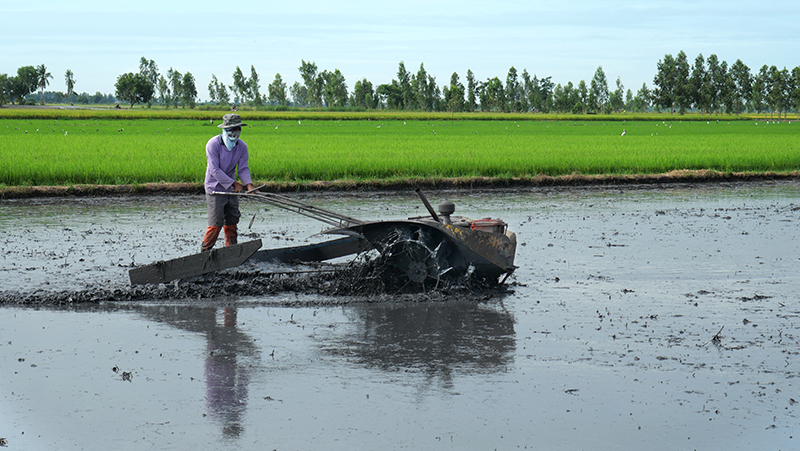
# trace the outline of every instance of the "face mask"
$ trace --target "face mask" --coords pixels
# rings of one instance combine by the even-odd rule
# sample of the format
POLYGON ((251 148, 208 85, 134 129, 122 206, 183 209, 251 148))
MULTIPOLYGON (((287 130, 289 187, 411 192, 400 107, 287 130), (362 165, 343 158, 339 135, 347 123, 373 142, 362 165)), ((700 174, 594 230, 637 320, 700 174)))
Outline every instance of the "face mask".
POLYGON ((234 142, 238 139, 241 133, 241 129, 228 129, 230 130, 225 130, 225 132, 229 139, 234 142))
POLYGON ((241 130, 224 130, 223 135, 223 140, 226 147, 229 151, 235 147, 241 132, 241 130))

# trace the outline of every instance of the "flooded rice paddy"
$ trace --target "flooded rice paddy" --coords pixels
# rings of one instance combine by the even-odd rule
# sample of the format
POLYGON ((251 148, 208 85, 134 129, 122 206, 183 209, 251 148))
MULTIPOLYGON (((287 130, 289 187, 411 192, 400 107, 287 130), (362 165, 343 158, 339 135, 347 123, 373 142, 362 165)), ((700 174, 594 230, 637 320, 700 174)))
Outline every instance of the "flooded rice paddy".
MULTIPOLYGON (((258 294, 226 288, 212 296, 184 296, 183 282, 153 288, 151 299, 128 286, 129 268, 196 252, 206 223, 202 196, 16 200, 0 201, 0 362, 0 435, 8 449, 447 449, 798 449, 800 438, 800 304, 797 288, 800 284, 800 184, 793 182, 741 184, 426 192, 434 206, 446 198, 456 203, 456 215, 503 218, 518 235, 517 270, 503 291, 428 293, 416 296, 330 296, 308 286, 287 284, 258 294)), ((323 228, 312 220, 251 202, 242 202, 241 239, 261 238, 267 248, 301 244, 323 228)), ((414 193, 297 194, 307 202, 361 219, 402 218, 426 213, 414 193)), ((245 271, 278 272, 293 268, 245 264, 245 271)))

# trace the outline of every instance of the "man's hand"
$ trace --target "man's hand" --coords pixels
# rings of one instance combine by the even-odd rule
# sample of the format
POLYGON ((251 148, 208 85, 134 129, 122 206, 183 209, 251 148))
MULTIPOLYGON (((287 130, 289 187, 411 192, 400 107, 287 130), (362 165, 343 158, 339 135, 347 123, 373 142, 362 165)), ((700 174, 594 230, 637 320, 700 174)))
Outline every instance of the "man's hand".
POLYGON ((234 181, 233 186, 234 192, 238 193, 243 191, 244 190, 244 186, 238 181, 234 181))
POLYGON ((245 188, 247 192, 257 192, 256 190, 256 186, 255 188, 252 183, 249 183, 245 188))

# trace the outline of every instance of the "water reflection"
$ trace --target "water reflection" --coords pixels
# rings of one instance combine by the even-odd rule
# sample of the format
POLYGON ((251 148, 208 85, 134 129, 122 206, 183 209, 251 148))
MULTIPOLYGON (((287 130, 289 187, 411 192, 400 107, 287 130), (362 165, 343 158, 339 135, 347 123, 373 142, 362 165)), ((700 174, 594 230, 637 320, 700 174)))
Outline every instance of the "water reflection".
MULTIPOLYGON (((423 392, 428 386, 437 386, 445 390, 453 389, 457 376, 503 372, 513 365, 516 342, 513 316, 498 302, 457 301, 459 302, 351 304, 340 310, 347 318, 345 327, 322 327, 315 330, 312 345, 334 360, 330 362, 334 367, 347 367, 346 362, 353 362, 378 371, 403 373, 415 380, 414 374, 421 375, 423 380, 416 389, 423 392)), ((206 413, 219 427, 224 437, 237 438, 243 435, 251 381, 257 379, 256 373, 267 370, 260 358, 260 352, 252 337, 238 329, 237 308, 218 306, 142 306, 133 307, 147 318, 183 330, 204 335, 206 342, 204 358, 206 413)), ((279 332, 274 338, 283 337, 279 332)))
POLYGON ((442 388, 452 388, 455 373, 489 373, 502 371, 512 363, 516 343, 513 316, 498 303, 494 305, 472 302, 447 302, 441 303, 368 304, 353 305, 346 310, 352 321, 353 328, 342 336, 321 336, 320 347, 325 354, 347 358, 367 367, 388 371, 418 371, 424 374, 429 381, 438 381, 442 388))
POLYGON ((141 312, 150 319, 169 324, 179 329, 205 334, 206 338, 206 354, 204 365, 207 415, 220 425, 224 437, 236 438, 243 432, 242 419, 247 408, 248 390, 251 371, 258 366, 258 350, 250 337, 237 329, 237 310, 233 307, 222 307, 160 306, 155 310, 149 309, 141 312))

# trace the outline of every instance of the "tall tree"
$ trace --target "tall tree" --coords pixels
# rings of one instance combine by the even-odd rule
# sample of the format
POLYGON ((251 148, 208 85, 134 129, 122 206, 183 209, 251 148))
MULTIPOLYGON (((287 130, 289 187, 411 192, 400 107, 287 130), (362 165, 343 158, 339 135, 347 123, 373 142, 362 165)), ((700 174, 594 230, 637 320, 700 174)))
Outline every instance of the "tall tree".
POLYGON ((217 99, 221 105, 227 105, 231 103, 230 98, 227 87, 224 83, 219 83, 217 94, 217 99))
POLYGON ((234 72, 232 77, 233 81, 233 85, 231 87, 232 91, 234 94, 234 102, 241 104, 245 104, 247 100, 247 96, 249 91, 249 87, 247 79, 244 75, 242 71, 238 65, 234 72))
POLYGON ((585 81, 581 80, 577 88, 578 95, 581 105, 581 113, 585 114, 587 109, 588 100, 589 94, 589 88, 585 81))
POLYGON ((286 106, 288 103, 287 85, 282 79, 280 73, 276 73, 274 80, 268 86, 268 100, 270 104, 282 106, 286 106))
POLYGON ((520 112, 522 108, 521 95, 521 91, 518 79, 518 74, 516 69, 513 65, 509 70, 507 74, 505 89, 506 91, 505 95, 507 103, 506 111, 520 112))
POLYGON ((307 87, 303 85, 296 81, 290 89, 290 93, 292 98, 292 102, 294 106, 304 108, 309 106, 309 96, 307 87))
POLYGON ((642 112, 646 112, 650 108, 652 100, 652 95, 645 82, 642 86, 638 91, 633 100, 634 106, 634 111, 642 112))
POLYGON ((529 97, 531 88, 532 86, 531 82, 531 78, 527 70, 524 68, 521 76, 522 80, 519 87, 520 97, 520 111, 526 112, 530 111, 529 97))
POLYGON ((323 71, 322 77, 325 81, 324 90, 324 98, 328 107, 345 107, 348 99, 348 94, 344 76, 339 69, 335 69, 333 72, 327 71, 323 71))
POLYGON ((553 110, 558 113, 564 112, 565 105, 566 101, 564 93, 564 88, 559 82, 555 88, 553 92, 553 110))
POLYGON ((259 77, 253 65, 251 65, 251 76, 247 81, 247 85, 249 96, 253 101, 254 106, 262 106, 263 102, 262 97, 259 90, 260 90, 259 77))
POLYGON ((172 95, 171 99, 175 108, 177 109, 181 99, 183 91, 182 85, 183 77, 181 73, 177 71, 170 67, 167 73, 169 81, 171 87, 172 95))
POLYGON ((657 64, 657 72, 654 78, 654 85, 653 98, 654 104, 663 108, 669 109, 671 114, 673 113, 673 108, 675 104, 675 88, 676 86, 675 61, 671 54, 666 54, 663 60, 659 60, 657 64))
POLYGON ((168 108, 171 101, 171 93, 167 79, 162 75, 159 78, 157 87, 158 89, 160 99, 165 108, 168 108))
POLYGON ((433 111, 437 109, 437 91, 438 89, 435 82, 435 78, 426 71, 422 62, 416 75, 412 77, 412 89, 414 93, 414 100, 418 108, 425 111, 433 111))
POLYGON ((412 76, 411 81, 414 102, 417 108, 426 111, 430 111, 428 95, 428 75, 422 62, 416 75, 412 76))
POLYGON ((708 59, 709 67, 708 74, 710 78, 710 82, 713 86, 712 91, 714 94, 713 104, 712 105, 715 110, 722 112, 724 99, 726 95, 726 82, 728 66, 724 60, 720 61, 716 55, 712 54, 708 59))
POLYGON ((626 111, 632 111, 633 101, 634 98, 631 88, 626 91, 625 103, 625 107, 626 111))
POLYGON ((2 106, 10 100, 9 94, 10 86, 10 80, 7 74, 0 74, 0 106, 2 106))
POLYGON ((577 114, 583 111, 584 107, 580 99, 580 93, 570 80, 565 86, 558 84, 553 92, 554 104, 555 110, 559 112, 577 114))
POLYGON ((141 73, 127 73, 119 76, 115 85, 116 89, 116 97, 130 103, 131 107, 138 103, 145 103, 149 102, 153 95, 153 86, 141 73))
POLYGON ((700 53, 696 58, 690 77, 690 96, 694 107, 702 113, 709 110, 709 102, 705 95, 704 85, 707 83, 707 76, 705 66, 705 57, 700 53))
POLYGON ((725 78, 724 74, 726 71, 724 67, 720 65, 720 61, 716 55, 712 53, 707 60, 707 73, 706 82, 704 86, 704 96, 708 104, 709 110, 713 112, 720 108, 722 93, 722 87, 725 78))
POLYGON ((735 86, 734 101, 734 108, 732 112, 737 114, 743 112, 750 99, 752 91, 752 76, 750 72, 750 68, 743 63, 740 59, 738 59, 731 67, 729 72, 732 77, 735 86))
POLYGON ((725 111, 729 114, 738 114, 739 110, 737 105, 738 97, 734 75, 728 70, 725 80, 724 97, 722 99, 725 111))
POLYGON ((624 109, 624 87, 619 76, 616 80, 616 88, 609 96, 609 109, 618 112, 624 109))
POLYGON ((406 69, 403 61, 400 61, 397 74, 398 78, 398 84, 400 88, 403 101, 403 109, 412 109, 416 108, 415 98, 411 84, 411 76, 406 69))
POLYGON ((368 109, 376 109, 379 102, 379 97, 371 82, 365 78, 356 82, 352 96, 352 100, 351 105, 368 109))
POLYGON ((468 69, 466 77, 467 81, 467 88, 466 111, 471 112, 477 110, 477 97, 476 93, 477 89, 477 84, 474 75, 472 71, 468 69))
POLYGON ((769 67, 765 64, 760 69, 758 73, 754 77, 751 86, 750 103, 750 107, 754 111, 759 113, 764 111, 766 119, 766 96, 769 79, 769 67))
POLYGON ((190 72, 186 72, 183 76, 181 82, 181 100, 184 106, 185 107, 194 108, 196 105, 197 91, 195 83, 195 78, 190 72))
POLYGON ((209 94, 209 98, 211 102, 220 102, 217 95, 219 90, 219 81, 213 73, 210 81, 208 87, 209 94))
POLYGON ((690 69, 687 56, 683 50, 680 50, 675 60, 675 103, 679 110, 679 114, 685 114, 687 110, 691 108, 692 102, 692 97, 690 81, 690 69))
POLYGON ((396 80, 392 80, 392 82, 380 85, 376 90, 376 93, 388 109, 403 109, 403 97, 401 89, 398 82, 396 80))
POLYGON ((322 107, 323 98, 324 80, 321 74, 318 73, 318 69, 315 63, 301 60, 301 65, 299 69, 300 73, 305 85, 307 93, 307 99, 309 104, 314 107, 322 107))
POLYGON ((590 90, 594 97, 596 104, 594 105, 590 105, 590 107, 595 107, 597 111, 608 112, 607 107, 609 96, 609 90, 606 76, 601 66, 599 66, 596 71, 590 83, 590 90))
POLYGON ((73 72, 69 69, 67 69, 65 73, 65 82, 67 90, 66 95, 67 98, 69 99, 71 95, 74 91, 75 81, 73 72))
POLYGON ((460 81, 457 72, 452 73, 449 86, 443 88, 445 107, 446 110, 452 112, 460 112, 465 110, 464 86, 460 81))
POLYGON ((789 78, 788 69, 779 70, 774 65, 769 68, 768 72, 766 92, 766 97, 770 112, 770 118, 772 118, 773 113, 777 113, 779 118, 782 111, 787 107, 789 103, 786 98, 786 94, 788 90, 789 78))
POLYGON ((42 64, 36 67, 37 75, 37 86, 40 90, 40 105, 44 105, 44 90, 49 84, 49 79, 52 79, 53 77, 47 70, 44 64, 42 64))
POLYGON ((481 84, 479 87, 479 92, 481 107, 481 111, 487 111, 502 112, 506 106, 505 91, 502 82, 499 78, 495 77, 481 84))
POLYGON ((726 61, 722 60, 719 64, 719 69, 713 73, 714 82, 717 86, 718 104, 718 109, 721 114, 724 111, 725 105, 731 103, 728 99, 731 94, 728 82, 728 65, 726 61))
POLYGON ((531 80, 531 87, 529 95, 529 102, 534 111, 549 112, 554 85, 550 76, 540 79, 535 74, 531 80))
POLYGON ((791 70, 790 97, 790 101, 792 106, 796 112, 800 112, 800 65, 791 70))
MULTIPOLYGON (((139 69, 141 74, 151 83, 154 89, 155 89, 158 83, 159 75, 158 68, 154 60, 150 59, 150 61, 143 56, 140 59, 139 69)), ((148 103, 148 107, 150 107, 152 103, 148 103)))
POLYGON ((37 69, 33 66, 23 66, 18 68, 16 76, 9 79, 9 97, 11 101, 17 100, 19 105, 23 104, 25 96, 33 92, 38 88, 39 82, 39 75, 37 69))

